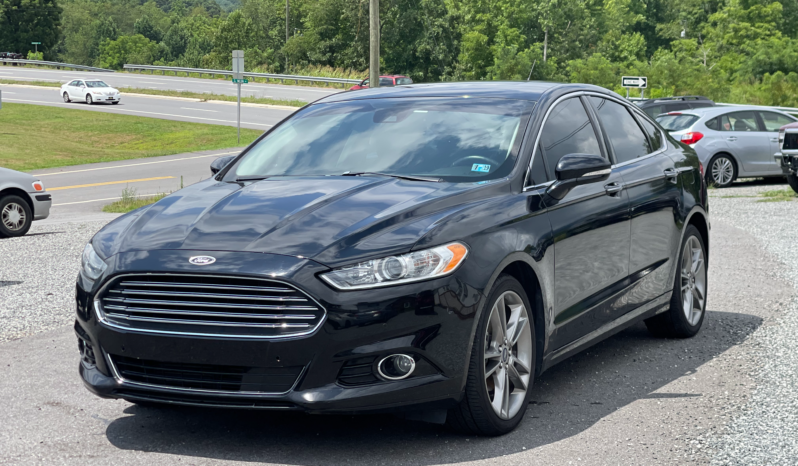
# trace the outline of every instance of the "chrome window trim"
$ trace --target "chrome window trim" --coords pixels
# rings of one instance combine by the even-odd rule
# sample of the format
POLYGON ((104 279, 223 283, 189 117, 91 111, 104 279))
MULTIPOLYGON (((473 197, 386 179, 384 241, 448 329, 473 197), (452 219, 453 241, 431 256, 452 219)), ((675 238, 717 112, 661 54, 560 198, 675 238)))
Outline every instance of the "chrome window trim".
MULTIPOLYGON (((548 182, 531 186, 526 185, 535 158, 538 154, 538 148, 543 129, 554 107, 564 100, 575 97, 584 96, 595 96, 608 99, 613 100, 631 110, 635 113, 638 118, 642 118, 653 124, 660 133, 662 144, 658 150, 637 158, 621 163, 611 165, 611 169, 618 167, 622 167, 660 154, 666 152, 668 143, 666 135, 652 119, 638 108, 619 96, 614 96, 592 91, 578 91, 561 96, 555 100, 547 110, 537 134, 535 140, 533 147, 533 153, 525 173, 523 192, 544 186, 548 186, 554 182, 553 180, 548 182)), ((647 134, 644 131, 644 134, 648 140, 647 134)))
POLYGON ((264 340, 277 340, 308 336, 316 332, 326 321, 328 313, 325 307, 310 295, 301 289, 287 282, 258 276, 244 275, 235 275, 184 273, 155 273, 141 272, 139 273, 127 273, 114 276, 107 279, 95 294, 93 302, 95 315, 101 325, 117 330, 122 330, 128 332, 165 335, 177 335, 231 339, 264 340), (105 317, 105 312, 102 308, 100 298, 110 284, 126 276, 143 276, 141 275, 162 276, 197 276, 219 278, 241 278, 275 282, 295 290, 313 301, 323 313, 317 325, 303 332, 294 333, 283 335, 266 336, 262 335, 235 335, 214 333, 170 331, 166 330, 143 329, 121 326, 108 321, 105 317))
POLYGON ((234 396, 253 396, 268 397, 283 396, 293 391, 301 380, 307 369, 307 365, 303 367, 293 384, 287 391, 281 392, 234 391, 226 390, 198 389, 194 389, 130 381, 122 377, 118 371, 110 355, 103 350, 102 351, 103 356, 112 373, 112 375, 121 388, 134 388, 153 389, 164 392, 198 394, 212 394, 234 396))

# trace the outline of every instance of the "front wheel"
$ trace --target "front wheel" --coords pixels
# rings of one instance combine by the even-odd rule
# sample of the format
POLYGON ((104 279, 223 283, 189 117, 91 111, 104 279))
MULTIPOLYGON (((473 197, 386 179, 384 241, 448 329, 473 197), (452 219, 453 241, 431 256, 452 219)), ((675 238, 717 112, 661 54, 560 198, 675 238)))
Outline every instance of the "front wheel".
POLYGON ((67 92, 64 92, 63 95, 63 99, 65 103, 67 103, 71 102, 71 101, 67 92))
POLYGON ((501 435, 512 431, 521 421, 527 408, 536 366, 535 330, 530 305, 523 287, 516 279, 508 275, 500 275, 487 300, 488 304, 479 321, 473 344, 464 397, 458 406, 450 410, 447 417, 448 424, 459 431, 481 435, 501 435))
POLYGON ((792 174, 790 174, 785 176, 789 185, 793 190, 794 192, 798 193, 798 175, 792 174))
POLYGON ((116 101, 112 102, 113 105, 115 105, 119 104, 119 101, 116 101))
POLYGON ((725 154, 719 154, 712 158, 709 164, 709 169, 707 175, 707 184, 720 188, 722 188, 730 186, 736 177, 736 166, 731 157, 725 154))
POLYGON ((686 338, 696 336, 702 325, 705 314, 707 290, 707 267, 704 240, 695 225, 688 225, 678 260, 673 293, 668 311, 645 320, 645 324, 650 332, 656 336, 678 338, 686 338))
POLYGON ((17 237, 25 235, 31 227, 33 216, 31 208, 25 200, 18 196, 14 195, 8 195, 0 198, 0 237, 17 237))
POLYGON ((93 99, 91 95, 89 94, 87 94, 86 97, 86 102, 88 105, 92 105, 93 103, 93 99))

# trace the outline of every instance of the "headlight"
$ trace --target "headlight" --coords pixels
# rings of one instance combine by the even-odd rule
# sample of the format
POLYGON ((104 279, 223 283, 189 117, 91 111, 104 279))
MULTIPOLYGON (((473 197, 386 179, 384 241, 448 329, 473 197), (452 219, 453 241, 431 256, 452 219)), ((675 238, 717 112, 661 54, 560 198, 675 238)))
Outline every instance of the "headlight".
POLYGON ((467 247, 460 243, 452 243, 429 249, 414 252, 398 256, 394 256, 362 262, 352 266, 343 267, 321 275, 324 280, 336 288, 342 290, 352 290, 373 288, 430 279, 446 275, 454 272, 464 260, 468 253, 467 247))
POLYGON ((87 278, 93 281, 100 277, 107 267, 107 265, 97 254, 94 249, 92 244, 88 243, 85 247, 82 256, 82 272, 85 276, 87 278))

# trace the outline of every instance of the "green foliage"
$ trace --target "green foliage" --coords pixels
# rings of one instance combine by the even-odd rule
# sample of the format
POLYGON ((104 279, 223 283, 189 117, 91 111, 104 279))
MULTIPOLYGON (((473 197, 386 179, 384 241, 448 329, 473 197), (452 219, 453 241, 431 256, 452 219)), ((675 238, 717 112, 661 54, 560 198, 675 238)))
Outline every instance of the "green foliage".
POLYGON ((55 46, 59 39, 61 23, 61 8, 56 0, 0 0, 0 51, 9 51, 24 54, 35 47, 30 42, 41 42, 39 49, 43 51, 48 51, 55 46))
POLYGON ((105 39, 100 45, 100 66, 105 68, 121 70, 125 63, 138 64, 147 63, 151 63, 157 58, 160 49, 157 44, 141 35, 133 35, 131 36, 122 36, 116 40, 105 39))
POLYGON ((39 51, 40 52, 29 51, 27 55, 27 59, 30 60, 43 60, 43 52, 39 51))

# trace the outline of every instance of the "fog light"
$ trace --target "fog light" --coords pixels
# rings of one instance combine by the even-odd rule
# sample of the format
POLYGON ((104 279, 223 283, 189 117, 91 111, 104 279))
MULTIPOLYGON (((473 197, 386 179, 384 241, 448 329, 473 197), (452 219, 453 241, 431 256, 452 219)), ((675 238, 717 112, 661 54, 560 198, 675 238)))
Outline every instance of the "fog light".
POLYGON ((411 375, 415 368, 415 362, 412 356, 401 354, 394 354, 382 359, 377 366, 380 376, 388 380, 401 380, 411 375))

